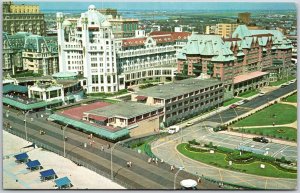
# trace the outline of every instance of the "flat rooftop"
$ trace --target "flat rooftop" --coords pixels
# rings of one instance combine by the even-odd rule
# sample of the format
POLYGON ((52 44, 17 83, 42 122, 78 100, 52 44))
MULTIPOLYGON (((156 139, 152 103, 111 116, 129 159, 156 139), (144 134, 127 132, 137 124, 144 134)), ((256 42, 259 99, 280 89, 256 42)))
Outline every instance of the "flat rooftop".
POLYGON ((127 118, 129 119, 137 116, 155 111, 163 107, 161 106, 151 106, 136 102, 120 102, 122 103, 118 103, 107 106, 89 111, 85 112, 85 114, 90 114, 98 116, 107 117, 115 117, 115 116, 127 118))
POLYGON ((172 98, 181 95, 201 89, 223 83, 221 81, 214 79, 208 79, 202 80, 200 79, 190 78, 188 79, 183 80, 179 81, 176 81, 172 83, 161 85, 156 86, 138 91, 136 94, 140 96, 150 96, 155 98, 166 99, 172 98))
POLYGON ((234 82, 233 80, 234 84, 235 84, 249 80, 259 77, 263 76, 267 74, 269 74, 269 72, 268 72, 254 71, 256 72, 252 72, 247 74, 241 75, 234 77, 234 82))
POLYGON ((85 105, 84 104, 78 107, 74 107, 66 110, 64 110, 60 112, 61 114, 74 119, 81 120, 85 112, 100 108, 110 105, 110 103, 102 102, 96 102, 94 103, 93 103, 85 105))

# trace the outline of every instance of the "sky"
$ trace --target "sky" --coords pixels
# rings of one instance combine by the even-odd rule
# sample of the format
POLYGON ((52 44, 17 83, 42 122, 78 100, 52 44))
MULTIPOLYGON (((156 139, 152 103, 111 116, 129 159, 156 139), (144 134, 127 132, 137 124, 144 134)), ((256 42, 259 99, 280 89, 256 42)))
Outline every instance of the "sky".
POLYGON ((97 1, 86 1, 80 2, 76 1, 62 2, 54 2, 26 1, 22 1, 22 3, 35 4, 40 5, 41 12, 42 11, 56 10, 58 11, 62 10, 66 11, 70 10, 73 11, 80 10, 78 11, 86 10, 90 4, 94 4, 98 8, 115 8, 119 10, 135 10, 164 11, 177 10, 198 11, 196 10, 202 11, 225 10, 243 10, 247 11, 260 10, 296 10, 296 7, 294 3, 277 3, 265 2, 259 3, 251 2, 253 3, 239 2, 129 2, 125 0, 118 2, 102 2, 99 0, 97 1))

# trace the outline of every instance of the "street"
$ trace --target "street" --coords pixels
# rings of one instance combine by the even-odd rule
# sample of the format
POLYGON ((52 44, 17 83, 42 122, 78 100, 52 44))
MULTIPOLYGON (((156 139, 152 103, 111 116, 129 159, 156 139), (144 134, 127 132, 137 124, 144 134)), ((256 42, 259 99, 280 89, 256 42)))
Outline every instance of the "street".
MULTIPOLYGON (((170 166, 165 163, 160 163, 157 165, 147 163, 148 156, 136 152, 121 146, 117 146, 113 152, 113 168, 115 181, 127 188, 136 189, 172 189, 173 187, 174 171, 170 172, 170 166), (126 166, 126 161, 131 161, 134 165, 128 169, 126 166)), ((89 145, 85 148, 83 144, 85 143, 89 144, 88 135, 70 128, 67 128, 65 133, 68 138, 66 142, 66 157, 83 165, 86 165, 88 168, 107 176, 108 178, 110 173, 110 149, 107 149, 108 142, 98 138, 92 138, 95 142, 92 147, 89 145), (101 151, 101 146, 105 146, 105 151, 101 151)), ((63 155, 63 140, 62 131, 59 125, 48 121, 44 118, 35 118, 31 122, 30 117, 35 117, 33 113, 32 115, 28 115, 27 123, 28 139, 42 145, 46 148, 63 155), (44 130, 46 135, 40 135, 39 130, 44 130)), ((5 122, 9 121, 12 126, 12 133, 17 133, 20 135, 25 136, 24 122, 24 117, 16 114, 16 111, 11 110, 8 117, 4 117, 5 122)), ((177 187, 179 188, 179 183, 181 180, 189 178, 195 179, 198 178, 182 170, 177 177, 177 187)), ((204 181, 197 187, 200 189, 214 189, 218 188, 217 184, 213 184, 209 182, 204 181)))

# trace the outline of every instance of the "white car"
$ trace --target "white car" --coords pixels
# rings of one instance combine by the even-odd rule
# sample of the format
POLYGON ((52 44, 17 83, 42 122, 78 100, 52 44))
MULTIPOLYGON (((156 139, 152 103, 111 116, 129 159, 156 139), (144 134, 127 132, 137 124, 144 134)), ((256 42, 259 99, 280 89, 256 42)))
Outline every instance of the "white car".
POLYGON ((245 103, 243 100, 241 101, 239 101, 235 103, 237 105, 241 105, 245 103))
POLYGON ((190 122, 189 121, 186 125, 186 126, 190 126, 194 124, 190 122))
POLYGON ((169 134, 173 134, 179 132, 180 130, 179 126, 175 126, 177 125, 169 127, 168 132, 169 134))
POLYGON ((260 96, 264 96, 266 94, 263 92, 261 92, 257 95, 260 96))

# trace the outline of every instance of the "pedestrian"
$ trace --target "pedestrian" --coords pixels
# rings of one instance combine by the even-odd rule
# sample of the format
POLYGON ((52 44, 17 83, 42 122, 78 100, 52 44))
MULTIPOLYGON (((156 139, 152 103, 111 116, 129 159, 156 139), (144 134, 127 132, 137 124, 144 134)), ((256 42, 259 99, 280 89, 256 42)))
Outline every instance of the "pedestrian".
POLYGON ((275 126, 275 122, 273 122, 273 126, 275 126))
POLYGON ((129 166, 130 168, 130 164, 128 160, 126 164, 128 168, 129 166))
POLYGON ((153 156, 152 160, 153 164, 155 162, 155 158, 153 156))
POLYGON ((104 151, 104 148, 102 144, 101 149, 101 151, 104 151))
POLYGON ((148 163, 150 164, 152 159, 150 158, 148 158, 148 163))
POLYGON ((36 113, 36 118, 38 118, 38 113, 36 113))
POLYGON ((199 184, 200 182, 201 184, 201 177, 199 176, 197 180, 199 184))
POLYGON ((108 144, 107 146, 108 150, 110 148, 110 144, 108 144))
POLYGON ((171 171, 175 170, 174 169, 174 166, 172 164, 170 167, 171 171))
POLYGON ((132 162, 130 160, 129 165, 129 167, 132 167, 132 162))
POLYGON ((164 161, 165 160, 161 159, 161 163, 164 163, 164 161))
POLYGON ((155 163, 158 164, 158 158, 155 158, 155 163))

